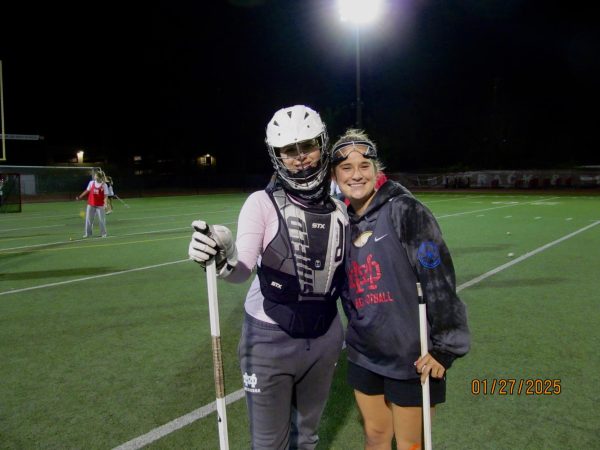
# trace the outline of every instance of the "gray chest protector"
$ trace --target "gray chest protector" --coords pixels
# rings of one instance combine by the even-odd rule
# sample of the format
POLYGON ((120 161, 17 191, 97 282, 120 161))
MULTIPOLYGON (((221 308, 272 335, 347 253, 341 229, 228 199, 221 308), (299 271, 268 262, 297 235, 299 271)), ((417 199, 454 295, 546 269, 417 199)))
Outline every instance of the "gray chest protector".
POLYGON ((264 251, 258 273, 262 293, 264 297, 264 311, 271 318, 285 331, 291 336, 297 338, 314 338, 322 335, 326 332, 337 313, 336 303, 344 276, 343 262, 346 218, 341 206, 329 211, 315 211, 304 208, 291 201, 281 189, 268 194, 277 208, 279 225, 277 234, 264 251))

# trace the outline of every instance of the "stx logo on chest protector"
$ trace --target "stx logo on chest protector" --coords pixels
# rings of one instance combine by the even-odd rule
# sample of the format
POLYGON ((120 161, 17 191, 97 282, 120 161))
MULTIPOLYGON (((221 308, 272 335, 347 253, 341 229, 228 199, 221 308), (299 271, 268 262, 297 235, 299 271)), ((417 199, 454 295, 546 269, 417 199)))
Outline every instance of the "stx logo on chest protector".
POLYGON ((297 267, 298 277, 300 283, 301 291, 306 294, 314 292, 314 273, 310 266, 311 259, 308 255, 309 242, 306 224, 302 218, 298 217, 287 217, 287 225, 297 267))
POLYGON ((357 293, 361 293, 365 292, 365 285, 368 290, 373 290, 377 289, 377 283, 381 277, 381 271, 379 263, 373 259, 372 253, 367 256, 365 264, 359 265, 357 262, 353 261, 350 269, 348 272, 349 284, 350 288, 355 289, 357 293))

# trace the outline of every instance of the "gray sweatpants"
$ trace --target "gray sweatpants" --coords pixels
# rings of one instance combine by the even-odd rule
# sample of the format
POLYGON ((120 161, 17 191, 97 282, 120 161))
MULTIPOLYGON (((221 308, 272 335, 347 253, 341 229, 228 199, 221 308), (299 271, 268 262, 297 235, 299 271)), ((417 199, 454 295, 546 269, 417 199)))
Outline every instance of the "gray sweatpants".
POLYGON ((105 236, 107 234, 106 227, 105 212, 104 207, 98 207, 87 204, 86 215, 85 231, 84 236, 88 237, 92 237, 92 232, 94 220, 96 215, 98 215, 101 236, 105 236))
POLYGON ((253 450, 281 450, 294 449, 311 450, 315 448, 318 441, 317 428, 327 400, 336 364, 342 347, 343 337, 343 329, 339 316, 335 318, 327 333, 315 339, 294 339, 277 326, 257 320, 246 314, 238 350, 246 397, 253 450))

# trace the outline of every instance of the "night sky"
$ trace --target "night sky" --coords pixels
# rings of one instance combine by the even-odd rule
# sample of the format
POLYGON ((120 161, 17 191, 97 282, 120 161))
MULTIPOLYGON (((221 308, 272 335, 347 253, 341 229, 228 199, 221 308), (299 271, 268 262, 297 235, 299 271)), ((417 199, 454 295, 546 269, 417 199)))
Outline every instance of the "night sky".
MULTIPOLYGON (((75 7, 49 2, 45 5, 16 2, 1 9, 0 54, 4 68, 4 104, 6 133, 41 134, 46 140, 31 149, 47 160, 57 160, 83 147, 91 159, 126 162, 134 155, 168 156, 185 160, 207 153, 216 155, 219 166, 256 173, 270 170, 263 141, 266 123, 276 109, 302 102, 320 111, 333 140, 355 121, 355 43, 352 27, 339 21, 335 0, 226 0, 207 2, 149 2, 135 8, 114 3, 80 3, 75 7)), ((379 145, 384 161, 390 170, 539 168, 600 163, 597 110, 600 104, 600 32, 592 7, 577 6, 573 3, 517 0, 388 0, 385 14, 376 25, 361 29, 363 126, 379 145)), ((16 141, 8 141, 8 164, 30 162, 14 152, 16 141)))

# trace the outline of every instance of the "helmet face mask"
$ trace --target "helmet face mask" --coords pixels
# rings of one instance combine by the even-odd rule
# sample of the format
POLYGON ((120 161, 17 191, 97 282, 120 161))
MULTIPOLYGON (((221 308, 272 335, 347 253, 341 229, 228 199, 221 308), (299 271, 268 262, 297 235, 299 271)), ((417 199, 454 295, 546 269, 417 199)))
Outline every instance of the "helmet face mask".
POLYGON ((330 154, 328 150, 328 138, 326 128, 317 112, 303 105, 297 105, 277 111, 267 126, 267 133, 266 142, 272 164, 285 188, 297 194, 309 197, 320 195, 321 188, 328 182, 330 154), (296 164, 296 161, 303 161, 307 159, 309 165, 296 164), (318 158, 312 153, 320 151, 318 158))
POLYGON ((294 160, 306 155, 309 155, 318 150, 320 150, 320 146, 317 139, 309 139, 311 140, 304 141, 294 144, 289 145, 281 148, 276 148, 279 152, 279 156, 283 161, 290 160, 294 160))

